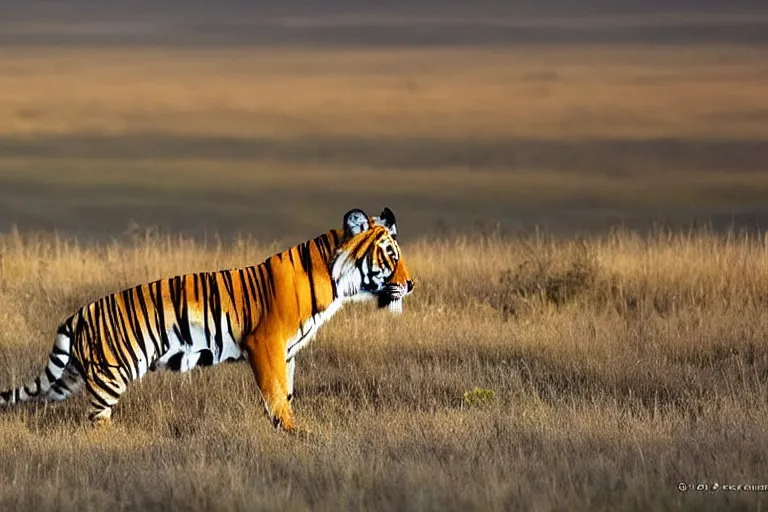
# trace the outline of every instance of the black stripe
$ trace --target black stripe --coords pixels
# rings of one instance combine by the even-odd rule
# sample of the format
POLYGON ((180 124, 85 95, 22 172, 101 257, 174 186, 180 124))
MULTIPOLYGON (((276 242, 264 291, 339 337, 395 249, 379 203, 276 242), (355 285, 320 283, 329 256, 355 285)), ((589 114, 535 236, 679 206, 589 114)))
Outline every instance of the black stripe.
POLYGON ((93 392, 89 394, 90 397, 92 402, 95 402, 107 409, 111 408, 111 405, 100 396, 94 392, 93 392))
POLYGON ((141 351, 145 360, 148 360, 148 353, 145 344, 144 339, 136 312, 135 303, 135 295, 136 289, 132 290, 127 290, 122 293, 122 295, 125 311, 131 331, 130 335, 141 351))
POLYGON ((226 313, 225 317, 226 317, 228 332, 232 340, 235 340, 235 337, 232 326, 231 317, 229 313, 226 313))
POLYGON ((157 281, 154 283, 155 293, 153 296, 151 286, 150 289, 150 294, 152 298, 157 318, 157 325, 158 333, 162 342, 162 352, 164 352, 168 349, 170 342, 167 333, 167 329, 165 321, 165 315, 162 292, 162 281, 157 281))
POLYGON ((266 279, 264 275, 265 270, 262 265, 258 265, 260 266, 254 268, 254 275, 258 270, 258 276, 254 276, 254 278, 259 299, 259 303, 261 307, 262 316, 270 311, 271 305, 267 299, 265 287, 266 285, 266 279))
POLYGON ((128 351, 127 363, 129 363, 133 370, 133 374, 138 375, 138 357, 133 345, 134 341, 129 332, 125 323, 125 318, 123 312, 118 303, 117 296, 113 295, 112 298, 112 303, 113 313, 115 318, 116 326, 120 329, 121 333, 120 342, 118 348, 123 348, 128 351))
POLYGON ((210 300, 208 290, 208 281, 210 278, 210 274, 206 273, 200 275, 202 293, 204 333, 206 341, 206 346, 210 347, 211 333, 209 323, 209 316, 208 312, 210 300))
POLYGON ((239 314, 235 298, 234 285, 231 271, 225 271, 221 272, 225 287, 228 293, 231 305, 236 317, 236 321, 240 322, 239 321, 239 314))
POLYGON ((94 334, 90 341, 90 347, 96 356, 95 361, 101 368, 108 368, 109 364, 106 357, 105 346, 110 344, 109 335, 105 328, 106 320, 104 314, 103 299, 94 303, 91 325, 93 326, 94 334))
MULTIPOLYGON (((107 380, 102 378, 102 374, 96 372, 88 376, 93 384, 97 385, 98 390, 104 391, 108 395, 113 398, 118 399, 120 395, 113 387, 115 384, 114 379, 107 380)), ((106 402, 105 402, 108 406, 110 405, 106 402)))
POLYGON ((180 327, 185 340, 191 345, 193 342, 191 331, 191 327, 189 319, 189 311, 187 294, 186 289, 186 276, 183 280, 183 284, 178 291, 179 291, 181 300, 181 308, 180 327))
MULTIPOLYGON (((154 333, 152 325, 149 318, 149 314, 146 302, 144 296, 144 287, 140 287, 136 289, 136 294, 145 324, 146 333, 149 335, 154 347, 154 353, 157 358, 161 353, 161 349, 158 343, 158 341, 154 333)), ((151 290, 148 289, 150 292, 151 297, 151 290)))
POLYGON ((286 352, 290 352, 293 348, 302 342, 312 331, 312 329, 309 329, 305 334, 302 330, 302 333, 299 339, 298 339, 293 343, 286 349, 286 352))
MULTIPOLYGON (((326 263, 331 263, 331 258, 333 258, 335 251, 338 246, 338 239, 335 231, 331 231, 320 237, 327 246, 328 255, 326 258, 326 263), (331 242, 330 238, 333 238, 333 242, 331 242)), ((328 268, 329 274, 332 291, 332 300, 336 300, 338 297, 337 287, 336 282, 331 275, 331 270, 332 269, 328 268)))
POLYGON ((110 344, 110 348, 118 360, 118 367, 124 367, 133 366, 129 356, 124 353, 123 348, 125 345, 120 332, 114 295, 111 295, 105 299, 106 304, 104 309, 110 323, 105 325, 104 331, 110 344), (113 327, 109 330, 107 326, 113 327))
POLYGON ((69 353, 63 350, 56 345, 54 345, 52 349, 52 353, 58 355, 62 355, 69 356, 69 353))
POLYGON ((242 327, 243 329, 243 333, 250 333, 252 328, 251 309, 251 296, 249 284, 246 280, 245 272, 242 268, 238 272, 241 284, 241 290, 244 306, 242 327))
POLYGON ((269 292, 270 296, 274 298, 276 296, 276 292, 274 278, 274 274, 272 268, 271 256, 263 263, 263 267, 265 271, 266 275, 266 279, 267 291, 269 292))
POLYGON ((259 307, 260 315, 263 315, 265 308, 263 295, 261 290, 259 278, 256 274, 257 268, 253 266, 251 266, 246 269, 247 272, 249 289, 252 296, 256 302, 258 307, 259 307))
MULTIPOLYGON (((109 318, 109 311, 108 298, 106 297, 101 300, 101 304, 99 307, 99 326, 101 330, 100 335, 103 341, 102 346, 106 345, 112 353, 117 359, 117 363, 118 367, 123 365, 124 363, 121 355, 117 349, 117 344, 109 326, 112 325, 109 318)), ((104 349, 104 357, 102 361, 105 368, 111 366, 107 361, 107 353, 104 349)))
POLYGON ((88 328, 86 335, 86 346, 90 353, 89 361, 96 365, 105 367, 107 366, 102 339, 99 329, 98 320, 101 308, 98 301, 87 311, 88 318, 86 324, 88 328))
POLYGON ((325 234, 318 238, 322 244, 323 248, 323 256, 325 260, 328 260, 332 254, 332 250, 328 234, 325 234))
POLYGON ((172 325, 172 329, 177 338, 183 343, 183 339, 182 334, 177 324, 172 325))
POLYGON ((70 316, 70 317, 66 322, 69 333, 68 334, 70 337, 74 335, 77 323, 76 313, 75 315, 70 316))
POLYGON ((52 354, 49 358, 50 361, 56 366, 60 368, 64 368, 66 364, 62 362, 52 354))
POLYGON ((216 321, 214 339, 216 346, 217 353, 221 354, 223 347, 223 339, 221 329, 222 312, 219 285, 215 275, 212 275, 211 286, 211 309, 214 320, 216 321))
POLYGON ((98 306, 94 303, 86 308, 81 309, 81 313, 82 321, 80 322, 81 328, 81 336, 85 341, 84 343, 80 343, 81 350, 85 349, 91 354, 83 360, 92 360, 93 364, 98 364, 98 354, 93 354, 94 348, 94 339, 97 339, 95 320, 95 312, 98 306))
POLYGON ((232 278, 230 271, 222 271, 218 273, 221 275, 225 288, 228 293, 230 299, 234 304, 235 297, 232 278))
POLYGON ((181 344, 192 344, 191 335, 188 320, 188 316, 186 300, 186 295, 183 291, 184 283, 181 281, 185 278, 177 276, 168 280, 169 293, 175 316, 174 328, 178 334, 177 335, 181 344), (175 328, 180 327, 181 331, 175 328))
POLYGON ((377 246, 376 251, 376 257, 377 257, 376 262, 380 267, 386 260, 384 253, 384 250, 380 247, 382 246, 377 246))
POLYGON ((119 397, 112 390, 105 387, 101 378, 93 374, 92 379, 86 379, 86 386, 88 389, 91 401, 97 403, 105 408, 112 408, 111 404, 101 397, 98 391, 105 391, 110 396, 116 399, 119 397))
POLYGON ((300 255, 302 267, 306 273, 310 290, 311 310, 311 316, 318 314, 318 308, 315 287, 313 272, 311 244, 315 242, 307 242, 300 247, 300 255))

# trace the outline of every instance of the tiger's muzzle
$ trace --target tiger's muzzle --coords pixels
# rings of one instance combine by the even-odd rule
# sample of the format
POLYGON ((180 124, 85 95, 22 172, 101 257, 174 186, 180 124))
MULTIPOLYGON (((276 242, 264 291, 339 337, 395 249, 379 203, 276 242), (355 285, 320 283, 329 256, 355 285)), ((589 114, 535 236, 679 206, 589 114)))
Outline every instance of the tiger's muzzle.
POLYGON ((408 279, 404 284, 396 283, 390 283, 386 285, 382 291, 378 293, 378 308, 386 308, 395 313, 399 313, 402 312, 402 299, 407 295, 411 293, 414 287, 413 280, 408 279))

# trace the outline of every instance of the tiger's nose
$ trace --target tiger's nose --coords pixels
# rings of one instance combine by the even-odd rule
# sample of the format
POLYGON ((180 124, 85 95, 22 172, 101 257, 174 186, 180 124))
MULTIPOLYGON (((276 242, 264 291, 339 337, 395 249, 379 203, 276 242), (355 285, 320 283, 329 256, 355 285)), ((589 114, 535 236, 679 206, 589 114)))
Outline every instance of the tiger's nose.
POLYGON ((414 286, 414 281, 412 280, 407 280, 406 283, 407 289, 407 293, 409 293, 413 290, 414 286))

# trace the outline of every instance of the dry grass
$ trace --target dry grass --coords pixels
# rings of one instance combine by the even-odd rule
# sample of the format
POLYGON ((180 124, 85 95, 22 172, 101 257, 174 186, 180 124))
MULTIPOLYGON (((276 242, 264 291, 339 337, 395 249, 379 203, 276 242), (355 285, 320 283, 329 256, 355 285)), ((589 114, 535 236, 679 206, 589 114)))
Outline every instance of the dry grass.
MULTIPOLYGON (((315 434, 298 440, 274 431, 264 416, 247 365, 228 365, 182 375, 154 374, 132 387, 116 411, 113 431, 91 431, 84 420, 86 404, 82 396, 54 406, 21 408, 0 415, 0 505, 3 509, 180 510, 312 509, 473 510, 676 510, 757 509, 766 499, 756 492, 679 493, 677 483, 766 484, 768 333, 768 253, 765 239, 704 233, 640 235, 624 231, 589 240, 485 237, 424 240, 403 247, 418 283, 402 317, 396 318, 360 305, 347 307, 298 358, 296 414, 315 434), (480 387, 473 402, 464 393, 480 387)), ((229 246, 137 235, 109 246, 85 247, 46 235, 8 235, 0 237, 0 382, 9 383, 40 370, 58 321, 84 302, 121 287, 164 275, 254 263, 277 249, 246 241, 229 246)))
POLYGON ((0 55, 0 135, 92 133, 110 134, 155 133, 281 138, 314 136, 339 137, 533 138, 765 137, 768 99, 764 93, 768 80, 765 50, 759 47, 621 47, 577 46, 573 48, 538 46, 509 48, 381 49, 312 50, 279 48, 261 49, 94 49, 18 48, 0 55))

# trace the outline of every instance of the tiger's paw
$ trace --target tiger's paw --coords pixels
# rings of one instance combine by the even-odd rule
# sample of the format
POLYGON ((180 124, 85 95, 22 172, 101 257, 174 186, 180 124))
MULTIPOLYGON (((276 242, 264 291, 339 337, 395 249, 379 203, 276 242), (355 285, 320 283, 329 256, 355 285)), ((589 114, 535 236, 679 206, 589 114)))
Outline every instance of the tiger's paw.
POLYGON ((303 425, 300 425, 295 422, 292 417, 282 420, 275 418, 273 420, 273 424, 275 428, 281 430, 292 437, 304 440, 311 439, 314 433, 310 428, 303 425))
POLYGON ((101 429, 108 428, 112 426, 112 421, 110 417, 98 417, 91 420, 91 424, 94 428, 101 429))
POLYGON ((112 422, 111 421, 112 412, 111 409, 103 409, 89 414, 89 418, 91 423, 91 426, 95 428, 103 428, 111 426, 112 422))
POLYGON ((303 425, 295 425, 290 430, 286 430, 287 434, 292 437, 299 440, 306 441, 313 439, 316 436, 313 430, 303 425))
POLYGON ((272 423, 276 429, 280 429, 286 432, 290 433, 298 429, 292 415, 284 415, 280 416, 272 416, 272 423))

